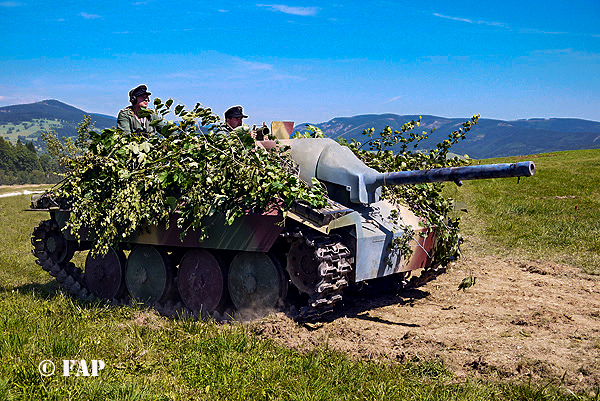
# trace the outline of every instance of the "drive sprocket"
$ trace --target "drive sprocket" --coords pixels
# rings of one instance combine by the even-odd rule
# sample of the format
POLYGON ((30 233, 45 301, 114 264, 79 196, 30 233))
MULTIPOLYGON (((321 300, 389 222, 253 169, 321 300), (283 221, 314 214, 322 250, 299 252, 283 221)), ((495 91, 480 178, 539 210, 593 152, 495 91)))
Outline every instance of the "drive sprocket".
POLYGON ((352 252, 344 245, 339 235, 323 236, 306 235, 293 241, 287 256, 287 270, 292 282, 300 292, 309 295, 308 305, 301 308, 296 319, 305 321, 315 319, 332 310, 334 305, 342 299, 342 289, 348 286, 348 274, 352 270, 349 258, 352 252))

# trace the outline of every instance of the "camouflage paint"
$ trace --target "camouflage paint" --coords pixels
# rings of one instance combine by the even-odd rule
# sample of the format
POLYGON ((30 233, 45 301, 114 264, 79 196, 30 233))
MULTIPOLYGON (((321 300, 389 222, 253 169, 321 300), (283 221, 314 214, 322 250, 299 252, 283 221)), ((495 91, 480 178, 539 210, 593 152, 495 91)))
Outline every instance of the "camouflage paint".
POLYGON ((210 218, 203 219, 207 232, 207 237, 204 241, 200 241, 200 232, 195 230, 190 230, 182 242, 179 237, 183 230, 176 227, 177 216, 172 216, 168 229, 163 225, 152 228, 131 239, 131 242, 143 244, 177 246, 186 247, 196 247, 244 251, 268 252, 283 229, 282 223, 283 219, 281 212, 274 208, 269 211, 262 213, 250 213, 236 219, 232 225, 227 225, 223 214, 210 218))
MULTIPOLYGON (((249 213, 236 219, 232 225, 227 225, 225 215, 221 214, 203 220, 204 225, 207 229, 207 238, 203 241, 199 241, 200 235, 199 231, 190 229, 182 242, 179 237, 184 230, 177 227, 177 215, 171 216, 168 229, 165 224, 154 227, 145 227, 138 235, 134 236, 127 242, 136 244, 157 245, 194 248, 196 247, 244 251, 268 252, 283 229, 283 219, 282 212, 276 207, 262 213, 249 213)), ((51 213, 63 229, 69 214, 69 211, 56 211, 51 213)), ((64 229, 63 232, 70 241, 76 239, 64 229)), ((91 240, 86 233, 82 233, 82 239, 91 240)))
POLYGON ((271 124, 271 132, 273 136, 277 139, 283 140, 288 139, 292 136, 293 132, 294 122, 290 121, 273 121, 271 124))

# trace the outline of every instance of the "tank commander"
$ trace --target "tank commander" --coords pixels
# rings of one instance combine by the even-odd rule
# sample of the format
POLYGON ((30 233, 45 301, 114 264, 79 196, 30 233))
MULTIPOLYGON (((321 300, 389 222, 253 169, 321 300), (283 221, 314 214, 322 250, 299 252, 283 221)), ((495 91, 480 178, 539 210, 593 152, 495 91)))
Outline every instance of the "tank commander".
POLYGON ((153 113, 149 116, 141 116, 140 112, 148 107, 151 93, 148 90, 147 86, 142 84, 129 91, 129 100, 131 104, 120 111, 117 118, 117 127, 126 133, 147 133, 145 134, 155 133, 161 130, 165 123, 160 123, 156 128, 149 123, 156 120, 162 120, 161 117, 153 113))
MULTIPOLYGON (((218 134, 226 134, 231 132, 235 129, 239 127, 247 127, 243 122, 243 118, 247 118, 249 117, 243 113, 243 107, 238 105, 231 107, 224 113, 225 119, 225 123, 220 124, 217 129, 215 133, 218 134)), ((256 137, 256 131, 250 131, 250 135, 254 138, 256 137)))

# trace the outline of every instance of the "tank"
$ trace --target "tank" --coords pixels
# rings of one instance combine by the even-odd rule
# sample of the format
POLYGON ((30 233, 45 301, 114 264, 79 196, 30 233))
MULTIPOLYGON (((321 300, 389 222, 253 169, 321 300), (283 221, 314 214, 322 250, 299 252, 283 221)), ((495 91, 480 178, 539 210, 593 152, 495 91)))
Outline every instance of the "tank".
MULTIPOLYGON (((90 300, 98 298, 116 303, 143 302, 166 314, 184 313, 219 318, 240 311, 249 311, 256 315, 285 307, 296 320, 313 320, 332 310, 335 304, 341 302, 345 287, 374 279, 404 281, 410 272, 420 268, 431 272, 436 240, 431 232, 420 235, 419 220, 407 207, 396 207, 380 197, 382 186, 477 179, 531 176, 536 172, 534 162, 526 162, 382 173, 368 167, 347 148, 330 139, 320 138, 286 139, 294 123, 273 123, 272 129, 281 144, 289 145, 292 159, 298 164, 300 177, 309 184, 313 176, 326 186, 329 198, 327 207, 317 210, 297 201, 287 214, 284 225, 282 212, 277 207, 258 213, 248 213, 227 226, 224 215, 205 221, 209 229, 207 239, 199 243, 199 234, 191 230, 182 241, 174 214, 169 225, 146 227, 127 241, 110 248, 104 256, 87 255, 83 271, 71 261, 74 254, 91 248, 94 239, 81 232, 81 242, 64 228, 69 215, 69 207, 46 196, 32 197, 32 210, 49 212, 51 218, 42 222, 34 229, 31 240, 37 264, 54 276, 65 289, 77 297, 90 300), (389 220, 394 210, 416 232, 410 244, 413 251, 405 254, 393 250, 392 240, 406 234, 389 220)), ((262 147, 274 147, 274 141, 262 141, 262 147)))

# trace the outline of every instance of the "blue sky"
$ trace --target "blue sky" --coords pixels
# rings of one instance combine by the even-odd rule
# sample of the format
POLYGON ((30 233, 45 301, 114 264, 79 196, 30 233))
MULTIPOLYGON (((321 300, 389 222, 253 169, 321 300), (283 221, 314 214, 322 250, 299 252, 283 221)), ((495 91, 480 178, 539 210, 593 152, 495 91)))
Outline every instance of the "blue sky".
POLYGON ((221 115, 231 105, 242 104, 252 123, 275 120, 319 123, 335 117, 369 113, 430 114, 451 117, 468 117, 479 112, 484 118, 513 119, 537 117, 574 117, 600 121, 600 0, 460 1, 318 1, 261 0, 257 2, 136 0, 128 1, 78 1, 0 0, 0 106, 54 98, 91 112, 113 115, 128 104, 127 91, 141 82, 148 84, 152 97, 173 98, 192 107, 198 101, 221 115))

